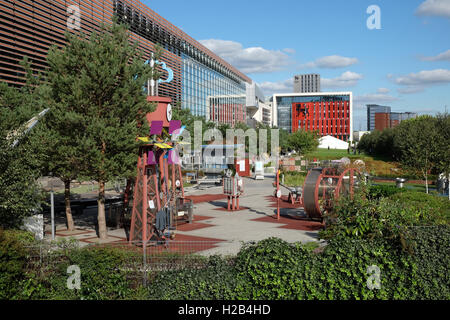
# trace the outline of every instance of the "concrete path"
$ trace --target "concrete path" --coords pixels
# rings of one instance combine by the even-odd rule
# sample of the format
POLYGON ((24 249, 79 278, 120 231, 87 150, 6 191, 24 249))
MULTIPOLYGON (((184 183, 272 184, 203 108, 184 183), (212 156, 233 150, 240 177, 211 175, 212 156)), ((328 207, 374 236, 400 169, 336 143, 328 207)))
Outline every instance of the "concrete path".
MULTIPOLYGON (((304 219, 305 215, 302 208, 285 208, 281 209, 282 220, 278 221, 272 217, 277 213, 272 196, 275 189, 272 185, 273 177, 266 177, 266 180, 254 180, 250 178, 244 178, 244 194, 240 199, 240 206, 242 210, 233 212, 226 211, 227 198, 194 204, 194 222, 190 225, 181 225, 176 232, 175 242, 184 243, 185 246, 194 246, 201 242, 205 249, 194 250, 202 254, 209 255, 213 254, 230 255, 236 254, 245 242, 259 241, 271 237, 277 237, 289 242, 304 242, 317 241, 317 226, 304 219)), ((57 239, 72 237, 80 241, 81 246, 95 243, 122 243, 126 241, 126 234, 124 229, 108 230, 109 239, 105 241, 99 241, 95 228, 96 216, 96 208, 88 208, 81 216, 73 216, 77 230, 70 232, 66 230, 64 214, 57 215, 56 228, 57 239)), ((185 196, 215 195, 218 199, 222 193, 222 187, 214 185, 203 185, 199 187, 190 187, 185 190, 185 196)), ((46 238, 50 237, 50 219, 46 215, 46 238)))

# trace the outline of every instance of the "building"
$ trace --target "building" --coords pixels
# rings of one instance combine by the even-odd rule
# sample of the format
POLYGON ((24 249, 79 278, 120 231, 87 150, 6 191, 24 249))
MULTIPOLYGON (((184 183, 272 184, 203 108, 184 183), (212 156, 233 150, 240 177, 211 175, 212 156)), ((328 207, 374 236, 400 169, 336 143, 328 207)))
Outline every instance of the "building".
POLYGON ((202 116, 209 120, 232 125, 238 122, 247 122, 246 99, 246 85, 251 84, 252 80, 177 27, 137 0, 1 0, 0 5, 0 80, 16 87, 24 84, 24 70, 18 63, 27 55, 35 72, 41 72, 47 70, 46 55, 52 44, 62 48, 65 44, 64 32, 68 31, 74 33, 82 32, 87 34, 100 29, 100 24, 111 24, 114 17, 120 22, 128 24, 131 39, 137 42, 144 55, 144 59, 149 59, 156 43, 160 44, 164 50, 162 60, 173 70, 174 78, 170 83, 164 83, 159 86, 159 95, 172 98, 174 105, 189 109, 195 116, 202 116), (79 24, 73 24, 73 17, 77 15, 77 9, 80 17, 79 24))
POLYGON ((309 131, 317 131, 321 137, 329 135, 344 141, 352 141, 353 123, 352 117, 353 113, 353 107, 352 92, 323 92, 321 93, 305 93, 277 94, 273 95, 273 104, 272 113, 274 125, 291 132, 296 132, 299 128, 309 131))
POLYGON ((375 113, 375 130, 383 131, 386 128, 390 128, 390 121, 391 121, 390 117, 390 113, 375 113))
POLYGON ((391 107, 389 106, 384 106, 373 104, 368 104, 367 107, 367 131, 373 131, 375 128, 375 114, 378 113, 390 113, 391 111, 391 107))
POLYGON ((295 75, 294 78, 294 92, 297 93, 303 93, 320 92, 320 75, 318 74, 304 74, 302 75, 295 75))
POLYGON ((389 128, 393 128, 400 124, 402 121, 410 119, 417 117, 417 113, 407 112, 403 113, 395 112, 392 112, 388 113, 376 113, 375 116, 375 130, 383 131, 384 129, 389 128))
POLYGON ((262 123, 266 125, 272 126, 272 122, 271 109, 270 105, 266 104, 264 95, 262 91, 255 82, 250 83, 252 84, 247 84, 246 93, 247 122, 250 127, 255 127, 257 123, 262 123))

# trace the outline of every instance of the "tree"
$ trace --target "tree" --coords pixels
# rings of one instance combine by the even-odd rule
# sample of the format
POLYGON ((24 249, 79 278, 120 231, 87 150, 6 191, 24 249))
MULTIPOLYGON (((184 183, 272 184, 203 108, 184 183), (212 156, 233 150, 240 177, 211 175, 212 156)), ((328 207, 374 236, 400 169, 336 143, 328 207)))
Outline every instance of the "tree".
POLYGON ((45 160, 39 144, 32 144, 32 133, 25 134, 24 124, 43 110, 43 106, 39 98, 41 91, 35 84, 39 81, 33 75, 27 59, 21 62, 26 72, 26 85, 19 89, 10 87, 5 83, 0 83, 0 225, 4 228, 14 228, 22 225, 24 217, 31 215, 38 210, 43 200, 43 196, 36 182, 40 175, 40 167, 45 160), (18 142, 13 148, 12 144, 14 141, 18 142))
MULTIPOLYGON (((49 160, 45 167, 46 173, 54 177, 59 177, 64 183, 64 197, 67 227, 69 231, 74 231, 74 222, 72 217, 70 197, 70 185, 72 180, 78 179, 87 165, 84 157, 87 143, 87 138, 83 133, 87 125, 88 119, 85 118, 83 114, 78 112, 74 105, 66 103, 65 99, 61 96, 59 91, 55 88, 55 90, 50 90, 50 92, 45 99, 48 101, 48 106, 50 110, 36 131, 36 135, 46 149, 46 153, 49 160)), ((47 82, 50 89, 54 88, 55 80, 55 75, 53 71, 48 74, 47 82)))
POLYGON ((397 154, 398 160, 404 167, 416 173, 420 173, 425 179, 426 192, 428 193, 428 176, 431 170, 435 167, 439 152, 439 134, 437 128, 437 123, 436 118, 429 116, 422 116, 417 118, 401 122, 399 126, 396 127, 396 131, 394 139, 394 148, 397 154))
MULTIPOLYGON (((436 163, 437 168, 439 171, 439 173, 443 173, 450 181, 450 117, 448 113, 438 114, 437 117, 436 126, 438 138, 438 145, 436 163)), ((450 191, 449 193, 449 200, 450 198, 450 191)))
MULTIPOLYGON (((148 134, 149 127, 145 118, 146 114, 154 110, 154 105, 148 103, 142 89, 151 75, 151 67, 144 64, 142 53, 137 51, 137 44, 132 44, 125 26, 114 23, 109 27, 103 26, 99 32, 93 32, 88 40, 83 34, 77 35, 66 34, 67 45, 61 50, 53 46, 48 55, 48 60, 50 68, 49 77, 53 98, 58 105, 72 116, 68 121, 74 126, 66 130, 68 139, 73 133, 67 131, 77 127, 78 141, 85 157, 79 163, 83 175, 97 181, 99 186, 98 199, 98 227, 100 239, 107 239, 105 213, 105 183, 117 176, 126 177, 134 177, 139 143, 136 138, 148 134)), ((68 163, 76 160, 77 149, 73 154, 67 154, 68 163)), ((55 111, 55 117, 59 117, 55 111)))
POLYGON ((292 150, 300 154, 304 154, 314 150, 318 147, 319 143, 317 133, 303 130, 299 130, 292 134, 287 137, 287 147, 292 150))

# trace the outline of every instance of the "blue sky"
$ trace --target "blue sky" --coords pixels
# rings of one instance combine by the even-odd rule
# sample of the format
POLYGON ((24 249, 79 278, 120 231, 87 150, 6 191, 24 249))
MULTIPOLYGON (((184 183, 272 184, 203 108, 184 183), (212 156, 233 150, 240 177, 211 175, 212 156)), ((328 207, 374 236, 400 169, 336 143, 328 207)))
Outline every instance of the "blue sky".
POLYGON ((191 0, 140 0, 152 9, 215 52, 257 82, 267 95, 293 91, 293 75, 312 72, 321 74, 323 91, 352 91, 354 95, 354 130, 366 129, 365 103, 376 103, 392 106, 393 111, 412 111, 433 114, 450 110, 450 0, 317 0, 313 1, 293 0, 231 0, 223 1, 191 0), (371 15, 366 12, 369 5, 377 5, 380 9, 381 29, 370 30, 367 26, 367 20, 371 15))

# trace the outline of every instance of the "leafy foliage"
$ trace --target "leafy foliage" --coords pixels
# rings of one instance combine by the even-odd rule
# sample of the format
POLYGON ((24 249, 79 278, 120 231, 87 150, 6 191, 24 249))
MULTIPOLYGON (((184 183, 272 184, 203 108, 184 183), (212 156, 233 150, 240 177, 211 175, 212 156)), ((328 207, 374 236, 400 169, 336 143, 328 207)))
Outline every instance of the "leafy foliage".
POLYGON ((319 143, 318 138, 318 134, 315 132, 311 132, 304 130, 299 130, 294 133, 290 134, 287 138, 287 148, 296 152, 300 154, 305 154, 314 150, 318 147, 319 143))
POLYGON ((134 177, 138 146, 137 137, 147 135, 149 128, 145 116, 154 110, 154 106, 147 101, 142 88, 151 75, 152 68, 144 63, 143 55, 137 51, 137 44, 132 44, 125 26, 114 24, 109 27, 103 26, 99 32, 93 32, 88 40, 83 36, 66 34, 67 45, 61 50, 55 47, 51 49, 47 57, 49 66, 48 81, 51 90, 50 101, 53 108, 48 121, 48 127, 53 138, 68 144, 58 145, 52 149, 56 156, 50 167, 59 176, 71 178, 81 175, 99 182, 98 222, 100 238, 106 238, 106 227, 104 213, 105 183, 115 177, 134 177))
POLYGON ((186 268, 181 270, 161 272, 155 275, 149 287, 148 295, 150 299, 161 300, 228 300, 235 299, 235 291, 238 281, 235 269, 229 260, 216 256, 211 256, 205 263, 203 267, 199 268, 186 268))
MULTIPOLYGON (((423 116, 413 119, 402 121, 398 126, 393 129, 386 129, 381 132, 377 130, 363 136, 358 145, 358 149, 367 153, 387 156, 394 160, 399 161, 404 169, 408 170, 410 175, 418 175, 428 180, 430 174, 435 173, 450 173, 450 116, 447 114, 439 114, 435 117, 427 116, 423 116)), ((426 184, 427 193, 428 191, 428 185, 426 184)))
POLYGON ((396 186, 388 185, 371 185, 369 188, 368 192, 368 196, 372 199, 379 199, 382 197, 388 197, 395 194, 402 192, 403 192, 407 189, 401 188, 397 188, 396 186))
POLYGON ((0 299, 10 299, 18 295, 21 290, 19 283, 26 277, 25 272, 27 257, 27 251, 23 243, 30 243, 33 239, 28 233, 20 231, 5 231, 0 228, 0 299))
POLYGON ((25 135, 24 124, 44 109, 40 96, 43 91, 35 86, 36 79, 32 73, 28 62, 26 59, 21 63, 25 70, 28 82, 21 89, 10 87, 5 83, 0 83, 0 225, 6 228, 17 227, 22 224, 23 217, 31 215, 39 208, 42 201, 42 196, 35 181, 40 175, 42 165, 46 160, 42 148, 42 144, 34 139, 32 131, 25 135), (13 147, 14 140, 19 142, 13 147))

